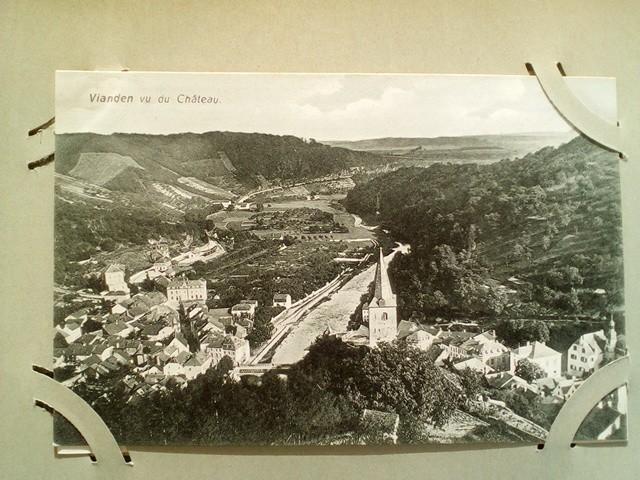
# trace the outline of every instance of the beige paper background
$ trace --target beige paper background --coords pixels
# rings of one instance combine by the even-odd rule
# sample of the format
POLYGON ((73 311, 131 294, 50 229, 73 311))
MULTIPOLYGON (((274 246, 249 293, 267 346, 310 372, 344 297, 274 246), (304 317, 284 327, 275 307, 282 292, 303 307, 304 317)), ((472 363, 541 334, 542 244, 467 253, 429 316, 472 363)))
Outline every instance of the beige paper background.
POLYGON ((268 1, 6 1, 0 4, 0 288, 0 414, 0 478, 222 478, 226 479, 315 478, 635 478, 640 471, 638 426, 640 417, 640 370, 633 364, 630 371, 630 418, 628 446, 589 446, 549 445, 539 452, 534 446, 501 448, 448 446, 321 448, 214 448, 132 449, 133 467, 103 458, 93 465, 87 457, 54 458, 50 415, 32 404, 47 382, 31 371, 31 364, 51 366, 51 346, 53 206, 53 165, 28 172, 26 164, 53 151, 52 130, 28 139, 26 132, 54 116, 54 73, 56 69, 223 71, 351 72, 525 74, 525 61, 549 70, 559 60, 568 75, 617 76, 620 131, 613 136, 629 158, 621 163, 626 284, 627 338, 632 354, 640 349, 640 302, 637 292, 640 281, 640 155, 639 34, 640 3, 636 1, 426 1, 382 2, 370 0, 337 2, 268 1))

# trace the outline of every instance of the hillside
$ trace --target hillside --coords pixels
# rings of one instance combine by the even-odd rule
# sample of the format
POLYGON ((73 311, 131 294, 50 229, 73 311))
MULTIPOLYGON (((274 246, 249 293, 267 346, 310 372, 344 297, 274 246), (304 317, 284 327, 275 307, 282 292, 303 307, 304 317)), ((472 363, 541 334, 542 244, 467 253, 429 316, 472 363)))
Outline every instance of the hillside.
POLYGON ((392 267, 404 315, 496 314, 510 308, 522 312, 584 314, 597 313, 605 304, 614 305, 622 303, 622 258, 619 174, 617 157, 579 137, 557 148, 548 147, 514 161, 503 161, 487 165, 436 164, 428 168, 405 168, 379 177, 367 183, 356 186, 348 195, 345 204, 349 211, 381 224, 397 239, 412 244, 412 253, 407 256, 398 256, 392 267), (593 294, 598 289, 606 289, 606 296, 593 294), (516 297, 506 294, 509 289, 518 293, 516 297), (380 213, 375 214, 379 199, 380 213))
POLYGON ((123 173, 131 174, 130 168, 145 170, 128 156, 124 156, 113 153, 85 153, 80 154, 76 165, 69 173, 69 175, 99 186, 103 186, 116 177, 123 173))
POLYGON ((103 135, 84 133, 58 135, 56 141, 56 172, 71 175, 83 153, 106 153, 129 157, 146 170, 153 180, 172 183, 180 177, 193 177, 225 189, 241 190, 242 186, 252 188, 259 184, 255 177, 260 175, 269 180, 301 180, 338 172, 348 167, 379 162, 380 158, 373 154, 365 152, 355 152, 342 148, 335 148, 312 141, 306 142, 299 138, 291 136, 281 136, 253 133, 210 132, 201 134, 188 133, 168 135, 123 134, 103 135))

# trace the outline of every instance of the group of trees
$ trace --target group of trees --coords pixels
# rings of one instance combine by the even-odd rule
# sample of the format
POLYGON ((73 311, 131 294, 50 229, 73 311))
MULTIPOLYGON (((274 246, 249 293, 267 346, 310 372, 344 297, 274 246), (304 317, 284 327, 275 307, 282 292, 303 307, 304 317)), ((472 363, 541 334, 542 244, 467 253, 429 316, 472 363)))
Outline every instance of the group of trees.
POLYGON ((274 328, 272 321, 273 318, 284 310, 284 307, 275 307, 269 305, 265 306, 258 306, 255 313, 254 322, 253 327, 247 336, 251 349, 258 347, 271 338, 274 328))
POLYGON ((519 319, 511 319, 500 322, 495 329, 497 337, 506 345, 512 348, 515 348, 528 342, 540 342, 544 343, 548 342, 550 338, 550 334, 548 326, 546 322, 538 320, 531 321, 519 319))
POLYGON ((556 149, 547 148, 518 160, 507 160, 488 165, 466 164, 435 164, 426 169, 406 168, 382 175, 357 185, 347 196, 344 204, 348 210, 391 231, 394 238, 411 244, 411 254, 397 256, 389 270, 400 297, 401 312, 404 317, 464 314, 469 315, 499 314, 508 303, 520 307, 526 302, 530 311, 541 313, 557 312, 567 314, 592 313, 621 301, 622 279, 620 192, 617 158, 580 137, 556 149), (514 287, 525 294, 507 301, 497 282, 516 275, 529 287, 514 287), (607 290, 607 298, 594 298, 591 292, 599 288, 607 290))
MULTIPOLYGON (((232 305, 246 298, 257 299, 260 305, 270 305, 276 293, 289 293, 294 301, 300 299, 319 288, 337 276, 342 270, 343 266, 333 261, 335 251, 311 247, 298 256, 295 264, 273 265, 273 258, 265 260, 263 264, 250 269, 243 270, 250 276, 251 282, 244 279, 223 278, 215 285, 216 293, 220 296, 220 300, 209 301, 211 307, 225 306, 232 305)), ((220 270, 220 265, 224 265, 229 259, 222 257, 219 262, 215 260, 207 264, 195 263, 194 268, 197 275, 204 276, 219 274, 220 270)), ((276 252, 280 243, 276 241, 256 239, 257 244, 276 252)))
MULTIPOLYGON (((119 378, 89 379, 74 388, 103 418, 119 442, 126 444, 172 444, 176 443, 251 444, 255 443, 320 442, 337 435, 349 434, 355 437, 360 434, 360 420, 365 407, 399 414, 404 423, 416 426, 429 422, 438 425, 445 423, 453 411, 474 393, 474 383, 468 381, 459 384, 448 379, 422 351, 402 345, 382 345, 376 349, 351 346, 332 336, 322 336, 311 346, 307 355, 287 372, 286 378, 275 372, 265 374, 260 381, 234 381, 227 375, 231 366, 225 361, 192 381, 184 389, 170 386, 165 392, 154 392, 144 396, 135 395, 121 380, 124 371, 119 378)), ((57 441, 73 441, 73 432, 60 421, 57 427, 57 441)), ((417 435, 419 429, 404 430, 417 435)))
POLYGON ((290 209, 283 211, 255 214, 250 218, 256 222, 255 230, 267 230, 271 229, 276 230, 294 229, 308 233, 314 234, 321 233, 345 233, 349 231, 347 227, 335 221, 332 213, 323 211, 319 209, 305 207, 301 208, 290 209))

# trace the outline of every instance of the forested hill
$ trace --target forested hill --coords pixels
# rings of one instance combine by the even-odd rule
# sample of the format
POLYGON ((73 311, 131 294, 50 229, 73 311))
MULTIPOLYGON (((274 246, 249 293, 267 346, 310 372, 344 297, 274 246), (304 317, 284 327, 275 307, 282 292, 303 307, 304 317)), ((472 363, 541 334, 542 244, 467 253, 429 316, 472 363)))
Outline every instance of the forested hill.
POLYGON ((398 256, 391 269, 403 315, 498 314, 507 308, 536 313, 561 312, 572 314, 593 313, 605 305, 622 303, 622 260, 620 198, 618 157, 579 137, 557 148, 548 147, 517 160, 484 165, 469 164, 459 165, 437 164, 425 169, 415 168, 401 169, 359 185, 350 192, 345 202, 349 211, 381 224, 397 239, 411 244, 412 252, 407 256, 398 256), (593 293, 599 289, 606 289, 607 295, 593 293), (506 282, 515 275, 520 281, 506 282))
POLYGON ((293 136, 282 136, 254 133, 210 132, 201 134, 186 133, 167 135, 125 134, 102 135, 90 133, 62 134, 56 137, 56 172, 64 174, 70 172, 76 165, 82 153, 108 153, 129 157, 149 172, 153 177, 168 180, 174 174, 196 177, 208 181, 220 176, 235 175, 241 182, 250 181, 252 175, 261 175, 268 179, 290 179, 297 180, 316 177, 335 172, 354 165, 364 165, 382 161, 378 156, 365 152, 355 152, 344 148, 332 147, 318 143, 312 140, 306 141, 293 136))

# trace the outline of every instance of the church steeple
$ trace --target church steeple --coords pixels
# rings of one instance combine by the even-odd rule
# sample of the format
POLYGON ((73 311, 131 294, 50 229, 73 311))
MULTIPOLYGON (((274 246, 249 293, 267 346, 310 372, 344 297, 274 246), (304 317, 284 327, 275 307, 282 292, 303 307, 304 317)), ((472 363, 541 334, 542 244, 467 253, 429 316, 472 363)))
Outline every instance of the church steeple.
POLYGON ((613 313, 611 313, 609 325, 609 330, 606 336, 607 337, 605 345, 604 360, 609 361, 613 359, 615 355, 615 350, 617 342, 617 333, 615 329, 615 322, 613 317, 613 313))
POLYGON ((370 302, 363 305, 362 312, 363 321, 368 324, 369 332, 369 344, 372 348, 380 342, 392 342, 397 337, 397 320, 396 297, 393 293, 387 272, 382 249, 380 249, 378 262, 376 268, 374 282, 374 290, 373 297, 370 302))
POLYGON ((395 296, 392 291, 390 282, 387 271, 382 249, 381 247, 379 250, 379 259, 376 268, 374 283, 375 282, 374 294, 372 299, 371 306, 375 305, 378 306, 396 306, 395 300, 395 296))

